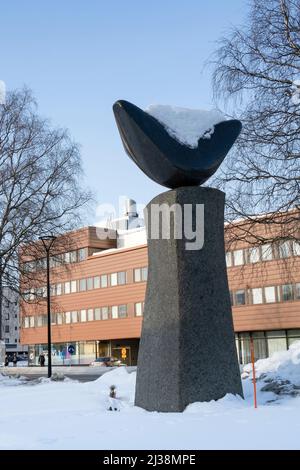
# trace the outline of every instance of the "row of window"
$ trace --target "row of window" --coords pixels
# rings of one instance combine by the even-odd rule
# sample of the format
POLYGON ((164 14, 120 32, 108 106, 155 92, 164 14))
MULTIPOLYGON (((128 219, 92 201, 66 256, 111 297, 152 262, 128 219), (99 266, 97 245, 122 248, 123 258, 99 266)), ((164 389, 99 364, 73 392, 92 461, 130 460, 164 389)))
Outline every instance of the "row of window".
MULTIPOLYGON (((88 248, 80 248, 80 249, 67 252, 60 254, 55 255, 50 257, 50 267, 52 268, 60 266, 64 264, 74 263, 83 261, 87 258, 88 254, 88 248)), ((32 272, 46 269, 46 258, 41 258, 41 259, 30 261, 24 263, 24 270, 27 272, 32 272)))
POLYGON ((291 345, 297 341, 300 341, 300 329, 291 329, 289 330, 261 331, 255 332, 242 332, 236 334, 236 344, 239 361, 242 364, 247 364, 251 362, 251 351, 250 338, 253 338, 255 361, 269 357, 275 353, 287 350, 291 345))
POLYGON ((300 243, 294 240, 287 240, 273 245, 269 244, 265 244, 258 246, 226 252, 226 261, 227 267, 237 266, 271 260, 276 259, 280 259, 287 258, 293 256, 300 256, 300 243))
MULTIPOLYGON (((101 275, 92 277, 69 281, 63 283, 51 284, 51 295, 56 296, 73 293, 96 289, 123 285, 127 283, 127 273, 124 271, 114 273, 101 275)), ((47 297, 47 291, 45 286, 34 289, 33 287, 28 293, 24 293, 25 300, 34 301, 38 297, 47 297)), ((134 269, 134 282, 142 282, 147 280, 148 271, 148 267, 143 267, 134 269)))
POLYGON ((270 303, 284 301, 300 300, 300 282, 295 284, 289 284, 274 286, 261 287, 249 289, 241 289, 234 291, 230 291, 231 301, 232 306, 238 306, 248 304, 257 304, 270 303))
MULTIPOLYGON (((84 309, 77 311, 71 311, 60 313, 51 313, 51 325, 58 325, 69 324, 73 323, 94 321, 125 318, 127 317, 128 307, 125 303, 121 305, 108 306, 84 309)), ((23 317, 23 327, 26 328, 42 327, 47 325, 47 315, 39 315, 35 316, 27 316, 23 317)), ((134 304, 135 317, 143 316, 144 302, 138 302, 134 304)))

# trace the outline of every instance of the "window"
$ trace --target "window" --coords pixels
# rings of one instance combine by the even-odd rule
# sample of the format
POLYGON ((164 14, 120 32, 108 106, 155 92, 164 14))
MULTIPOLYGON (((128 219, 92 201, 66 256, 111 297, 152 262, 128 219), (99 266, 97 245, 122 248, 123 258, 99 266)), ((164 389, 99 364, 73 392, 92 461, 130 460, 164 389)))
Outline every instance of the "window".
POLYGON ((245 264, 244 263, 243 254, 243 250, 241 249, 239 250, 237 250, 233 251, 234 265, 236 266, 245 264))
POLYGON ((117 275, 118 285, 121 285, 126 284, 126 272, 118 272, 117 275))
POLYGON ((65 294, 69 294, 70 293, 71 285, 70 287, 70 282, 65 282, 64 285, 64 292, 65 294))
POLYGON ((71 322, 71 312, 65 312, 65 322, 66 324, 70 324, 71 322))
POLYGON ((95 313, 94 311, 95 315, 95 320, 101 320, 101 309, 99 308, 95 308, 95 313))
POLYGON ((227 267, 231 267, 232 265, 232 253, 230 252, 226 252, 226 265, 227 267))
POLYGON ((231 306, 235 305, 234 304, 233 292, 231 290, 229 291, 230 297, 231 306))
POLYGON ((57 296, 62 295, 62 284, 60 283, 59 282, 56 286, 56 294, 57 296))
POLYGON ((147 280, 148 274, 148 268, 146 267, 142 267, 144 268, 135 268, 134 271, 134 282, 148 281, 147 280))
POLYGON ((30 328, 33 328, 35 325, 35 320, 34 316, 30 316, 29 319, 30 328))
POLYGON ((113 319, 120 318, 125 318, 127 315, 127 305, 121 305, 117 306, 112 306, 112 317, 113 319))
POLYGON ((101 288, 104 288, 108 286, 108 277, 105 273, 104 275, 101 275, 101 288))
POLYGON ((111 311, 112 317, 113 319, 118 318, 118 306, 113 306, 111 307, 111 311))
POLYGON ((237 290, 235 293, 235 305, 244 305, 246 302, 246 297, 245 290, 237 290))
POLYGON ((77 293, 77 281, 70 281, 71 291, 73 295, 76 291, 77 293))
POLYGON ((265 299, 266 303, 269 303, 276 302, 275 287, 273 286, 269 286, 271 287, 265 287, 264 289, 265 295, 265 299))
POLYGON ((262 292, 262 288, 256 288, 252 289, 252 298, 253 304, 262 304, 263 302, 262 292))
POLYGON ((279 251, 279 257, 282 258, 286 258, 290 256, 291 256, 291 249, 290 242, 288 241, 283 241, 285 242, 281 242, 278 247, 279 251))
POLYGON ((251 263, 255 263, 260 261, 260 258, 259 247, 252 247, 251 249, 250 247, 248 251, 249 255, 249 262, 251 263))
POLYGON ((72 311, 71 313, 71 317, 72 323, 77 323, 78 321, 78 312, 76 311, 72 311))
POLYGON ((16 325, 14 329, 15 329, 16 332, 18 329, 18 327, 16 325))
POLYGON ((25 328, 29 328, 29 317, 25 317, 24 320, 24 326, 25 328))
POLYGON ((300 256, 300 242, 296 241, 293 241, 293 252, 294 256, 300 256))
POLYGON ((87 320, 87 312, 84 308, 84 310, 81 310, 80 315, 80 321, 82 322, 86 322, 87 320))
POLYGON ((57 313, 57 324, 59 325, 63 324, 63 314, 61 313, 57 313))
POLYGON ((94 319, 94 313, 93 309, 88 309, 87 314, 87 320, 89 321, 93 321, 94 319))
POLYGON ((79 282, 79 288, 81 289, 79 289, 82 293, 82 291, 86 291, 86 279, 81 279, 79 282))
POLYGON ((116 286, 118 283, 118 277, 117 273, 112 273, 110 276, 110 282, 111 286, 116 286))
POLYGON ((287 349, 287 344, 286 340, 285 333, 284 331, 267 331, 266 334, 268 347, 269 355, 270 356, 274 355, 272 354, 279 351, 283 351, 287 349))
POLYGON ((82 261, 86 259, 87 257, 87 250, 86 248, 82 248, 78 250, 78 261, 82 261))
POLYGON ((71 260, 70 253, 71 252, 67 252, 65 253, 64 254, 64 259, 65 263, 70 263, 70 258, 71 260))
POLYGON ((300 283, 296 283, 295 288, 295 299, 299 300, 300 298, 300 283))
POLYGON ((118 309, 118 317, 121 318, 126 318, 127 316, 127 305, 123 304, 125 305, 120 305, 118 309))
POLYGON ((143 267, 142 270, 142 281, 147 281, 148 275, 148 267, 143 267))
POLYGON ((95 289, 100 288, 100 276, 97 276, 93 278, 93 288, 95 289))
POLYGON ((109 316, 109 311, 108 307, 102 307, 102 320, 107 320, 109 316))
POLYGON ((262 260, 265 261, 272 260, 273 258, 272 248, 271 244, 265 244, 261 246, 261 250, 262 260))
POLYGON ((9 325, 5 325, 5 333, 9 333, 9 325))
POLYGON ((288 347, 295 342, 300 340, 300 331, 299 329, 295 329, 293 330, 289 330, 287 331, 288 347))
POLYGON ((74 251, 72 251, 69 253, 70 257, 70 262, 72 263, 76 263, 77 261, 77 253, 75 249, 74 251))
POLYGON ((93 288, 93 278, 88 278, 87 281, 87 290, 92 290, 93 288))
POLYGON ((282 300, 284 301, 288 301, 293 300, 294 296, 293 295, 293 286, 291 284, 287 284, 282 286, 282 300))
POLYGON ((267 356, 267 348, 265 336, 264 332, 253 332, 252 335, 253 339, 254 351, 254 357, 256 362, 259 359, 266 358, 267 356))
POLYGON ((51 324, 54 325, 56 324, 56 314, 55 313, 51 313, 51 324))
POLYGON ((9 313, 6 313, 5 316, 5 320, 8 321, 9 319, 9 313))
POLYGON ((135 303, 135 316, 142 316, 143 314, 143 303, 141 302, 137 302, 139 303, 135 303))
POLYGON ((141 280, 141 269, 139 268, 135 268, 134 271, 134 282, 140 282, 141 280))

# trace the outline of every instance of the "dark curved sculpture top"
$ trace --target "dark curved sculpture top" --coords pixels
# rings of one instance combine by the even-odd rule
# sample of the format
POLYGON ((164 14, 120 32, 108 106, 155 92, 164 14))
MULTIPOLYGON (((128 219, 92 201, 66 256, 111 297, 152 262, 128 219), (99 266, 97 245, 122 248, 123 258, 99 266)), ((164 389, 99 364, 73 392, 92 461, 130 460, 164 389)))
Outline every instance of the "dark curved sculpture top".
POLYGON ((113 106, 114 114, 125 150, 129 156, 145 174, 157 183, 172 189, 184 186, 197 186, 203 184, 209 177, 213 175, 220 165, 241 131, 242 126, 240 120, 229 120, 220 122, 214 126, 214 131, 210 138, 199 138, 198 148, 191 148, 181 143, 172 137, 161 123, 156 119, 136 106, 124 100, 119 100, 113 106))

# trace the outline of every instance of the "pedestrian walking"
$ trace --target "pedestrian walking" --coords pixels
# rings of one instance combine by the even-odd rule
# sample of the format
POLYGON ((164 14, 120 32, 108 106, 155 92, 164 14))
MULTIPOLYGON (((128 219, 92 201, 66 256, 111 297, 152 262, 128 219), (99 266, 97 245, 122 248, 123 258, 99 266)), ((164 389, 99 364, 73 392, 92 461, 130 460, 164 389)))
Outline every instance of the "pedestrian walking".
POLYGON ((44 367, 45 363, 45 356, 42 352, 39 357, 39 360, 38 360, 41 367, 44 367))
POLYGON ((16 367, 17 363, 17 356, 15 352, 13 356, 13 360, 12 363, 13 361, 13 366, 16 367))

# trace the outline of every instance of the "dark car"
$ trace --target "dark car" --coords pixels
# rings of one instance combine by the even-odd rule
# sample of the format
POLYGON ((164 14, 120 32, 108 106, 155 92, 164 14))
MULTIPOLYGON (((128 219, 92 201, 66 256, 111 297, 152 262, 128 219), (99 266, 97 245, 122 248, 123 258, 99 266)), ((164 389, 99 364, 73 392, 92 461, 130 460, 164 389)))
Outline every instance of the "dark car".
POLYGON ((123 365, 119 359, 115 357, 107 356, 103 356, 105 357, 99 357, 90 363, 90 366, 96 367, 94 366, 109 367, 113 367, 123 365))

